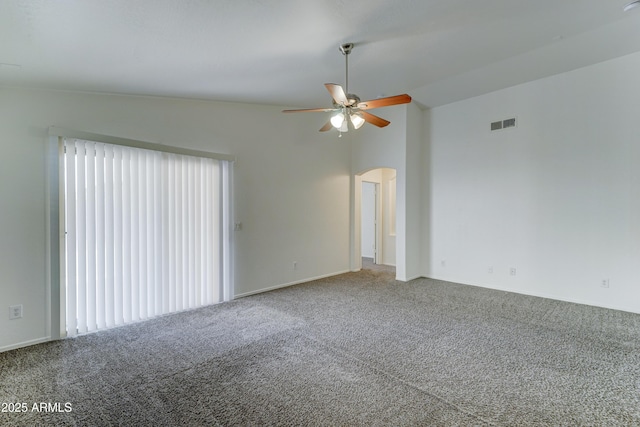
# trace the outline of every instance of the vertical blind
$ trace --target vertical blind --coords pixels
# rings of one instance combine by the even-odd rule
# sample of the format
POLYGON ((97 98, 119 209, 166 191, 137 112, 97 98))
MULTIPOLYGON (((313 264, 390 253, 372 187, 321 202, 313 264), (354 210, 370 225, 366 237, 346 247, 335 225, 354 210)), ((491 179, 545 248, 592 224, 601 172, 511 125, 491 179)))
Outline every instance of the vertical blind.
POLYGON ((65 138, 62 145, 64 149, 64 199, 65 244, 64 281, 67 336, 108 328, 169 313, 229 300, 230 288, 230 164, 226 161, 76 139, 65 138))

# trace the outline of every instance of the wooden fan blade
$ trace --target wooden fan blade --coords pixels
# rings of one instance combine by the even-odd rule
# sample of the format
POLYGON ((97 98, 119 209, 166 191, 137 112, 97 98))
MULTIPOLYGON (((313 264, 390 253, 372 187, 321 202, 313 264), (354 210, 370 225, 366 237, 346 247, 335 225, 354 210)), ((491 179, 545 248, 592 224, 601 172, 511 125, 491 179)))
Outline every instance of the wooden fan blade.
POLYGON ((281 112, 285 113, 304 112, 329 112, 335 110, 332 108, 314 108, 312 109, 300 109, 284 110, 281 112))
POLYGON ((333 128, 331 121, 329 121, 318 131, 323 132, 325 132, 333 128))
POLYGON ((377 99, 376 100, 362 101, 358 103, 356 107, 362 110, 372 109, 394 105, 403 104, 411 102, 411 97, 407 94, 393 96, 377 99))
POLYGON ((390 122, 377 116, 376 116, 365 111, 360 111, 360 113, 365 121, 369 123, 382 128, 390 124, 390 122))
POLYGON ((339 85, 331 83, 326 83, 325 86, 331 95, 334 100, 337 104, 345 106, 349 105, 349 102, 345 93, 344 89, 339 85))

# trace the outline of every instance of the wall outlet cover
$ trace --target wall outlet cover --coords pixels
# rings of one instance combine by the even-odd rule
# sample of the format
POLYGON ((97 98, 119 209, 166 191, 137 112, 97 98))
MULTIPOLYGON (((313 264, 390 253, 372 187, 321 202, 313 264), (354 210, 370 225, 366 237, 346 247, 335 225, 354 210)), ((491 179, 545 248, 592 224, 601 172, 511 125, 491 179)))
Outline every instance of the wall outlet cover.
POLYGON ((12 320, 22 318, 23 314, 23 305, 15 305, 9 307, 10 311, 9 319, 12 320))

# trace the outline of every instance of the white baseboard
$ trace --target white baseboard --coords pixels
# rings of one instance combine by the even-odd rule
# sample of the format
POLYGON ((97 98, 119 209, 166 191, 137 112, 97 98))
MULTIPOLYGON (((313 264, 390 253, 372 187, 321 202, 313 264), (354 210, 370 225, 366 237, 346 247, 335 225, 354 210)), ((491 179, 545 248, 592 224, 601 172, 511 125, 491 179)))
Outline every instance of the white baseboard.
POLYGON ((452 283, 489 289, 507 292, 559 301, 608 309, 633 313, 640 314, 637 310, 629 306, 625 306, 614 304, 604 304, 586 299, 572 298, 541 292, 532 291, 527 289, 516 289, 505 287, 484 285, 476 283, 472 283, 451 279, 443 278, 435 276, 423 276, 424 278, 452 283))
POLYGON ((416 275, 411 277, 402 279, 396 278, 396 280, 404 282, 408 282, 413 280, 422 278, 426 278, 425 276, 421 275, 416 275))
POLYGON ((36 339, 22 342, 6 346, 0 347, 0 353, 24 347, 26 347, 46 342, 51 341, 51 337, 44 337, 36 339))
POLYGON ((339 275, 351 272, 351 270, 345 270, 337 272, 304 279, 299 280, 283 284, 273 286, 254 291, 247 292, 240 294, 235 294, 233 299, 235 299, 257 294, 266 292, 278 289, 295 285, 309 282, 339 275))

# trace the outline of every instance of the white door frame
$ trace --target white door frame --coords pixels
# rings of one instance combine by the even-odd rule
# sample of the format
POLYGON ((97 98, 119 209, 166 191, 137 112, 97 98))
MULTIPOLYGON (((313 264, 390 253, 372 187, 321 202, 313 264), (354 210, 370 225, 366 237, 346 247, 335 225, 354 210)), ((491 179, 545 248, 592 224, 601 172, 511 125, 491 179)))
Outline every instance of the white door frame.
MULTIPOLYGON (((367 180, 361 182, 361 189, 363 190, 365 184, 372 184, 374 191, 374 200, 373 213, 374 217, 373 256, 373 263, 378 264, 383 260, 382 254, 383 249, 382 242, 382 214, 381 191, 381 183, 367 180)), ((362 216, 364 212, 364 201, 361 197, 360 204, 361 202, 360 216, 361 220, 360 222, 362 227, 362 216)), ((362 246, 363 236, 361 232, 360 239, 360 250, 362 254, 362 246)))

